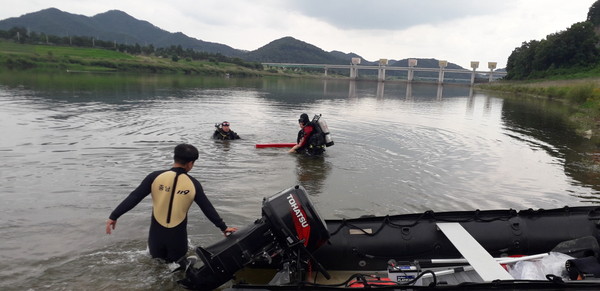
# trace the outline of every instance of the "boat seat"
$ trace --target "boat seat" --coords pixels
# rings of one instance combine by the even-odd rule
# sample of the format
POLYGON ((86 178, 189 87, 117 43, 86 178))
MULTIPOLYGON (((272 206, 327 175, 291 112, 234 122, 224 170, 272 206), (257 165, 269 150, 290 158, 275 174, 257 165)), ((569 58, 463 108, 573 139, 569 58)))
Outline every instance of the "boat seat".
POLYGON ((515 280, 481 245, 458 223, 451 222, 453 223, 443 222, 445 223, 436 223, 438 227, 446 236, 484 281, 489 282, 496 280, 515 280))

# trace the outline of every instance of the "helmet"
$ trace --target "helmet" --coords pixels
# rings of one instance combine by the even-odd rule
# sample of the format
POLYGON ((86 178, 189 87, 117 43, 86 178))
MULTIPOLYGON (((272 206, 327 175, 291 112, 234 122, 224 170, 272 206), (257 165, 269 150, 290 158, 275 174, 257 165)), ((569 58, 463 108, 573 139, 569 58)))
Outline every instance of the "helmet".
POLYGON ((307 114, 306 113, 302 113, 299 118, 298 122, 304 124, 302 125, 307 125, 305 124, 309 123, 309 118, 307 114))

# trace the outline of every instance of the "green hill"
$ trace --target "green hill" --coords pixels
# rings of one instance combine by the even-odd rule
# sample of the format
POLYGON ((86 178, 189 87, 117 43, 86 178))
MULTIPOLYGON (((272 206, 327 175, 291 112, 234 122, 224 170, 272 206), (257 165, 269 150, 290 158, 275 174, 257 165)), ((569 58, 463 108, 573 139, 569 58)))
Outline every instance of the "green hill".
POLYGON ((291 37, 285 37, 274 41, 254 51, 249 52, 242 56, 246 60, 250 61, 263 62, 297 63, 328 64, 348 64, 350 59, 339 58, 315 46, 291 37))
POLYGON ((8 30, 14 27, 25 27, 28 31, 63 37, 68 36, 87 36, 102 40, 126 44, 152 44, 156 47, 167 47, 173 45, 181 45, 182 47, 210 53, 218 53, 228 56, 239 56, 245 51, 235 49, 223 44, 208 42, 189 37, 182 33, 171 33, 157 27, 146 21, 139 20, 119 10, 112 10, 90 17, 68 13, 55 8, 50 8, 16 17, 0 20, 0 30, 8 30))

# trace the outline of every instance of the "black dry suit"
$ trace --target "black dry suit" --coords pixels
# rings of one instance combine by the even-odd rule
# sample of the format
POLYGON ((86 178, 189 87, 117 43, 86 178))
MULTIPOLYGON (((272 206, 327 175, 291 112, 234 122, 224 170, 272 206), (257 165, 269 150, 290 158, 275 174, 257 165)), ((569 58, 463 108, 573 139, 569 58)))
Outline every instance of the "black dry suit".
POLYGON ((222 130, 222 128, 217 127, 217 128, 213 134, 213 139, 224 140, 229 140, 240 139, 239 135, 233 131, 226 132, 222 130))

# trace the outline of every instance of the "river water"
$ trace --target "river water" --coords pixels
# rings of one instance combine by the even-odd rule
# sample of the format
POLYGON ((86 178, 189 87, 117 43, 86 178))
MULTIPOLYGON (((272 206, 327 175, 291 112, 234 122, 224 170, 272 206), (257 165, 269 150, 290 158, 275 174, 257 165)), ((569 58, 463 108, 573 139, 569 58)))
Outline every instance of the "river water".
MULTIPOLYGON (((340 80, 252 79, 150 76, 80 75, 33 75, 1 74, 0 79, 0 152, 2 185, 0 211, 0 290, 179 290, 170 268, 149 258, 145 247, 151 209, 150 197, 121 218, 114 234, 104 234, 105 220, 114 207, 151 171, 171 167, 173 146, 182 142, 194 144, 200 151, 200 158, 191 174, 200 180, 209 197, 228 225, 242 227, 259 218, 262 199, 297 184, 304 186, 323 218, 336 218, 451 210, 548 208, 596 204, 600 201, 595 147, 591 142, 576 135, 563 122, 565 108, 547 101, 519 101, 473 90, 467 86, 363 82, 340 80), (335 145, 327 149, 323 158, 310 158, 289 154, 282 148, 255 149, 255 143, 294 143, 298 129, 297 119, 302 112, 321 115, 328 123, 335 145), (243 139, 229 142, 210 140, 214 123, 228 120, 243 139)), ((189 237, 191 245, 207 245, 222 239, 222 235, 203 215, 197 206, 192 206, 189 215, 189 237)))

